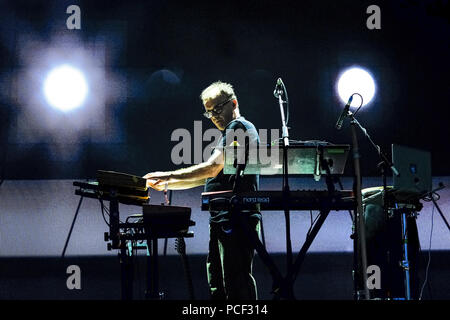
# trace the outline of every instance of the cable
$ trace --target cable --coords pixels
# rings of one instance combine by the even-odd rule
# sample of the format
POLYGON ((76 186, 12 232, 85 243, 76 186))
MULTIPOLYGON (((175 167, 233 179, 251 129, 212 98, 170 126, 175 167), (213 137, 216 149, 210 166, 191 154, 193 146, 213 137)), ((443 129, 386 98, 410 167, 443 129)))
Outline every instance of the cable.
MULTIPOLYGON (((103 219, 107 225, 109 228, 110 226, 110 225, 106 219, 105 214, 106 208, 104 206, 103 201, 100 197, 99 200, 101 207, 101 211, 103 219)), ((108 217, 109 216, 109 212, 107 212, 108 217)))
MULTIPOLYGON (((309 236, 312 229, 318 219, 320 215, 319 213, 312 222, 311 220, 311 225, 307 233, 306 237, 308 237, 309 236)), ((312 217, 312 210, 311 212, 311 219, 312 217)))
POLYGON ((431 257, 431 250, 432 238, 434 219, 434 205, 432 208, 431 223, 431 227, 429 244, 428 257, 428 261, 425 273, 425 279, 420 292, 419 299, 420 300, 422 300, 422 295, 428 279, 429 265, 430 267, 431 257))
POLYGON ((282 84, 284 92, 286 99, 286 126, 288 126, 289 120, 289 101, 287 91, 285 86, 283 82, 282 83, 282 84))
POLYGON ((440 195, 436 192, 432 192, 431 195, 427 195, 422 198, 423 200, 427 202, 431 202, 432 201, 432 197, 434 196, 434 200, 437 201, 441 200, 440 199, 440 195))
POLYGON ((358 93, 354 93, 351 95, 353 98, 353 95, 356 95, 360 96, 361 100, 361 103, 357 110, 355 111, 353 115, 357 115, 355 114, 359 111, 363 104, 363 99, 362 95, 361 95, 358 93))
MULTIPOLYGON (((425 261, 424 253, 421 245, 419 240, 418 244, 419 248, 420 264, 426 265, 427 263, 427 261, 425 261)), ((428 286, 428 291, 429 299, 432 300, 432 291, 431 287, 432 287, 431 281, 432 280, 428 279, 428 283, 427 288, 428 286)), ((419 268, 419 266, 416 267, 419 268)))
MULTIPOLYGON (((103 199, 101 197, 101 192, 96 191, 98 192, 96 192, 99 202, 100 200, 102 216, 104 220, 108 227, 110 227, 110 225, 106 219, 105 215, 105 211, 108 217, 110 217, 110 213, 108 208, 103 204, 103 199)), ((123 221, 119 219, 119 223, 123 223, 123 221)))

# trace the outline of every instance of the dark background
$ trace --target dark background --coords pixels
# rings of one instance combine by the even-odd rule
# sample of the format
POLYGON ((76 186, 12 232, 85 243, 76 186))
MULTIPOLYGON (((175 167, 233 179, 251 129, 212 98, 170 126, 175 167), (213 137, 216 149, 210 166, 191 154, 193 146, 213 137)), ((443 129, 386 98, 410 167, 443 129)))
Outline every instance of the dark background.
MULTIPOLYGON (((3 1, 0 5, 0 64, 1 168, 5 179, 64 179, 94 177, 96 169, 107 169, 138 174, 175 168, 170 159, 170 151, 176 143, 170 141, 170 134, 177 128, 185 128, 192 132, 194 120, 202 120, 204 130, 213 126, 207 119, 202 119, 201 90, 215 80, 231 82, 235 87, 243 114, 259 128, 280 128, 280 119, 277 101, 272 94, 276 79, 281 76, 288 89, 291 105, 290 116, 291 138, 301 140, 317 139, 338 143, 352 143, 348 120, 341 131, 335 131, 334 125, 344 105, 336 95, 334 87, 340 72, 355 64, 372 71, 378 89, 373 102, 358 113, 358 119, 385 152, 390 155, 390 144, 397 143, 432 151, 433 175, 450 175, 448 142, 449 132, 447 112, 449 97, 449 2, 440 0, 419 1, 221 1, 115 1, 3 1), (102 109, 98 129, 88 125, 77 132, 77 140, 58 139, 84 109, 65 115, 49 108, 46 112, 62 125, 58 129, 46 130, 41 111, 23 121, 24 110, 34 110, 34 102, 23 102, 19 95, 29 84, 19 76, 39 60, 38 52, 28 51, 33 59, 25 59, 20 55, 23 35, 36 40, 41 47, 59 46, 54 35, 67 35, 78 38, 80 45, 103 43, 106 49, 100 65, 105 71, 105 86, 111 91, 110 79, 119 78, 123 91, 93 107, 102 109), (81 7, 82 30, 67 30, 65 9, 73 3, 81 7), (367 6, 377 4, 381 10, 381 30, 369 30, 366 26, 367 6), (67 155, 61 152, 61 147, 80 151, 67 155), (23 128, 33 127, 38 131, 23 132, 23 128), (39 131, 41 139, 29 139, 39 131), (97 138, 99 127, 103 138, 97 138)), ((366 139, 360 134, 363 176, 377 175, 377 155, 366 139)))

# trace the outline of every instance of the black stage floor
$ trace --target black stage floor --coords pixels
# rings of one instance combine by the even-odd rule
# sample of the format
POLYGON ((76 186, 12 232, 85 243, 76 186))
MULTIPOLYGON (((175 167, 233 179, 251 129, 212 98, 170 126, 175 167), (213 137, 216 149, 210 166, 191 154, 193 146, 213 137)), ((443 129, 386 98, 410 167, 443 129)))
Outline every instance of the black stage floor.
MULTIPOLYGON (((68 257, 63 260, 57 257, 21 258, 0 258, 0 300, 44 299, 59 300, 117 300, 121 298, 120 266, 117 257, 105 256, 82 256, 78 257, 68 257), (81 289, 69 290, 65 284, 69 275, 66 271, 69 265, 79 265, 81 272, 81 289)), ((353 300, 352 263, 353 257, 352 253, 334 253, 308 253, 294 287, 296 298, 300 300, 353 300)), ((432 251, 427 285, 423 291, 423 300, 450 300, 450 251, 432 251)), ((160 256, 160 289, 165 292, 165 300, 184 300, 189 298, 181 257, 176 255, 160 256)), ((196 300, 205 300, 209 298, 208 294, 205 267, 206 255, 189 255, 188 259, 191 266, 196 300)), ((259 298, 263 300, 271 300, 272 278, 257 255, 254 262, 254 275, 257 281, 259 298)), ((139 256, 135 265, 134 299, 144 299, 146 256, 139 256)), ((428 250, 421 253, 419 269, 420 286, 423 282, 428 258, 428 250)), ((272 257, 283 273, 285 269, 285 255, 273 253, 272 257)))

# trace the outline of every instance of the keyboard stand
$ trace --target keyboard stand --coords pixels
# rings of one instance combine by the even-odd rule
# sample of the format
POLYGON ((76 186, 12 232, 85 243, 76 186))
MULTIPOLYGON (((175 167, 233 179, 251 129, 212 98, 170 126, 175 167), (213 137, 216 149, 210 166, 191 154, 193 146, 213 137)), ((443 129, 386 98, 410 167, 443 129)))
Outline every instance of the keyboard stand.
POLYGON ((296 258, 294 263, 288 264, 286 276, 283 276, 265 248, 261 242, 256 232, 250 228, 247 221, 240 212, 240 206, 243 202, 236 190, 240 190, 235 186, 240 182, 241 172, 246 168, 238 165, 236 169, 235 184, 233 190, 235 194, 230 201, 230 213, 232 224, 237 226, 247 234, 259 256, 269 270, 273 280, 272 294, 274 294, 273 300, 295 300, 293 287, 296 279, 307 252, 328 215, 331 210, 331 205, 330 201, 335 193, 335 188, 328 164, 328 163, 321 158, 322 167, 327 171, 325 177, 329 195, 328 199, 320 211, 318 219, 309 233, 296 258))

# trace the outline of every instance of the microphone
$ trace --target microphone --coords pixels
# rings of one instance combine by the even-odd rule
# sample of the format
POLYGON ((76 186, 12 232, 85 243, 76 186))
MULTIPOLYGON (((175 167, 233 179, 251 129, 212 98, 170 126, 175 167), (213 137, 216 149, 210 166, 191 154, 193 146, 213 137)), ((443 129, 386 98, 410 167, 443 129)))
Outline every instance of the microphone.
POLYGON ((277 81, 275 88, 273 93, 276 98, 278 98, 279 95, 282 94, 283 90, 282 92, 282 87, 283 83, 281 78, 278 78, 277 81))
POLYGON ((347 115, 349 111, 350 106, 353 98, 353 94, 349 99, 336 123, 335 128, 338 130, 340 130, 342 127, 344 119, 347 115))

